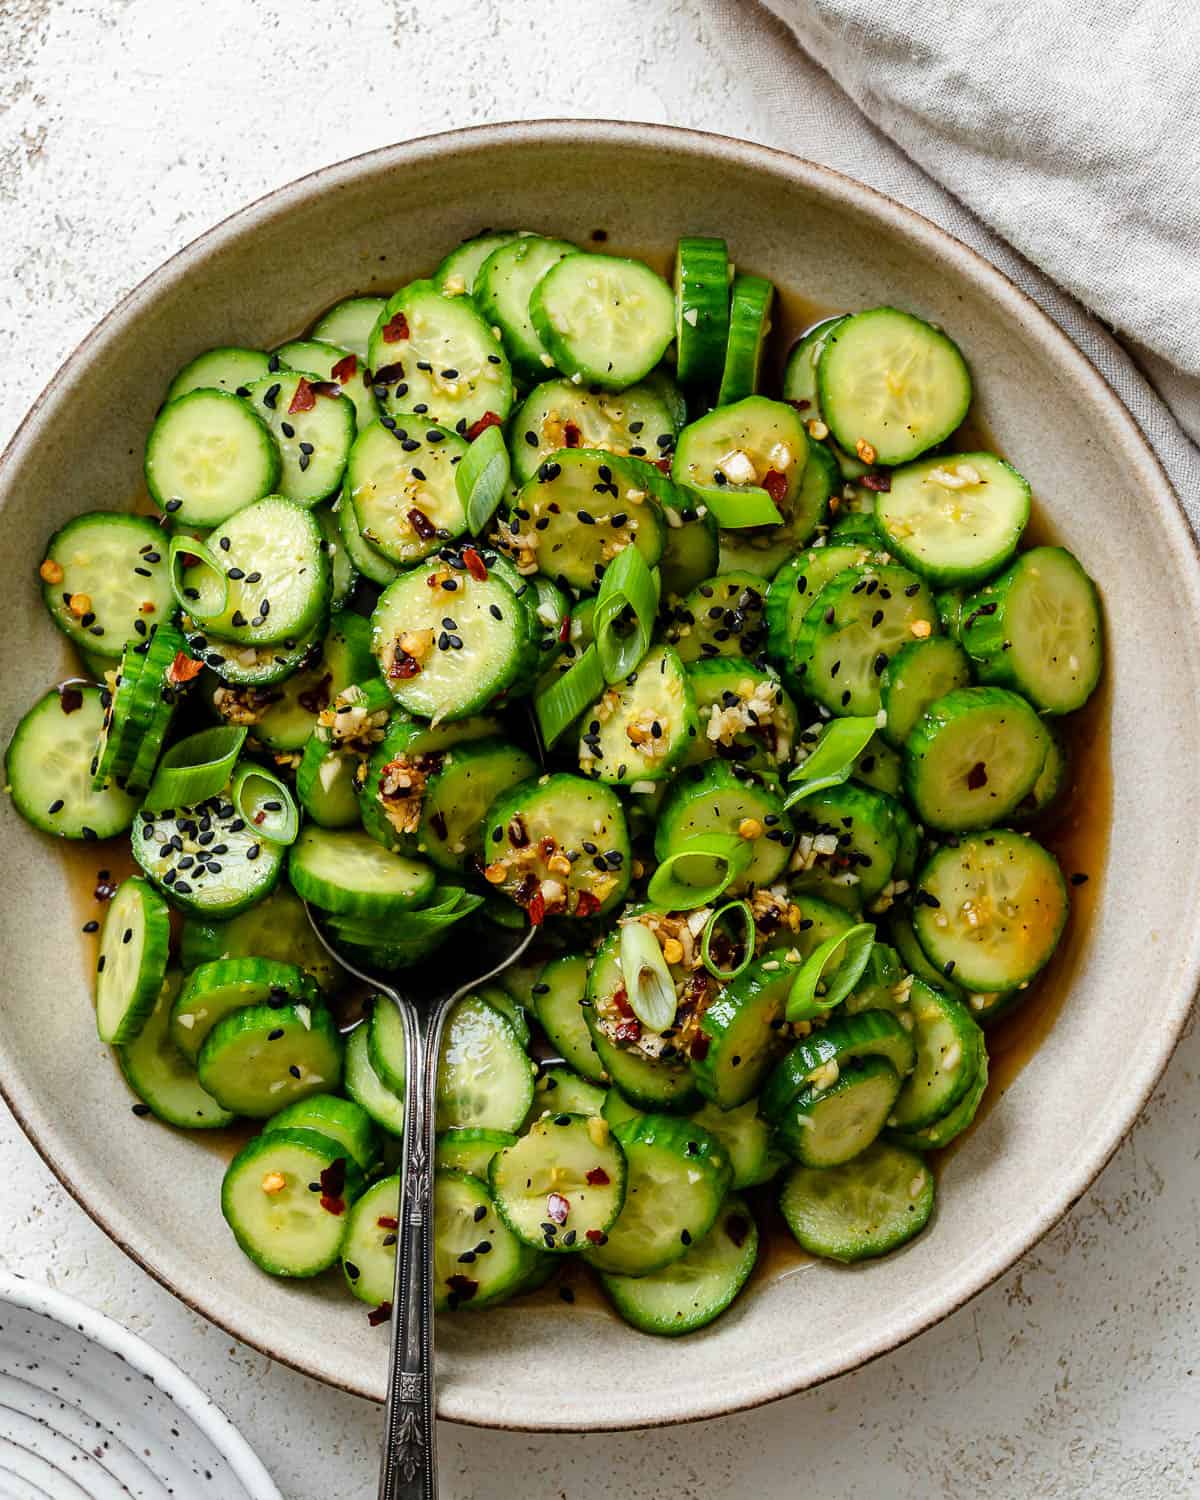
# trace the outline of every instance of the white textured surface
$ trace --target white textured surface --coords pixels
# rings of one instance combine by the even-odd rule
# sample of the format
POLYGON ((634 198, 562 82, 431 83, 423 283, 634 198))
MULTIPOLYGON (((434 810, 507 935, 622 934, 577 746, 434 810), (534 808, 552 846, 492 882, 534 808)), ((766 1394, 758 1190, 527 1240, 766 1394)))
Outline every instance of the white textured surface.
MULTIPOLYGON (((742 21, 723 19, 703 0, 391 0, 210 1, 202 7, 171 0, 0 0, 0 260, 7 274, 0 310, 0 440, 65 354, 117 297, 174 249, 251 197, 327 162, 409 135, 494 119, 568 114, 665 120, 794 147, 886 188, 895 157, 869 128, 848 132, 846 104, 811 67, 783 111, 778 90, 764 94, 740 47, 767 24, 747 5, 742 21)), ((967 1496, 1161 1500, 1200 1493, 1196 1467, 1198 1310, 1197 1037, 1186 1039, 1138 1129, 1065 1223, 1012 1273, 941 1327, 856 1375, 758 1413, 669 1432, 551 1439, 443 1428, 441 1442, 447 1500, 593 1500, 794 1495, 813 1477, 826 1495, 942 1500, 967 1496)), ((6 1190, 0 1263, 56 1285, 124 1321, 178 1361, 242 1426, 291 1500, 372 1495, 378 1412, 239 1348, 150 1282, 91 1225, 47 1174, 10 1120, 1 1119, 0 1152, 6 1190)), ((79 504, 88 503, 86 455, 81 455, 79 504)))

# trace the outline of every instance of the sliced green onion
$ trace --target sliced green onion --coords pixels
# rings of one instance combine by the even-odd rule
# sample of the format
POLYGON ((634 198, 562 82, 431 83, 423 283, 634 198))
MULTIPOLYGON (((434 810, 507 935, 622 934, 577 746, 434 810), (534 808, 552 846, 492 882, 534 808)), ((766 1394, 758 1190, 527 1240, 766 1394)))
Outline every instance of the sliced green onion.
POLYGON ((654 905, 672 911, 693 910, 707 905, 721 895, 750 865, 753 855, 752 843, 734 835, 716 834, 701 834, 688 839, 670 852, 656 868, 647 887, 647 898, 654 905))
POLYGON ((298 836, 300 823, 297 807, 290 791, 284 783, 270 771, 251 763, 244 763, 235 774, 230 795, 239 815, 267 839, 280 844, 292 844, 298 836))
POLYGON ((865 749, 877 727, 875 717, 845 717, 831 720, 825 726, 813 751, 790 775, 789 781, 801 784, 787 796, 785 804, 788 808, 811 794, 843 783, 849 778, 855 762, 865 749))
POLYGON ((675 984, 655 934, 641 922, 635 919, 621 926, 620 945, 620 963, 628 1001, 636 1017, 649 1030, 660 1034, 672 1024, 676 1011, 676 997, 675 984))
POLYGON ((455 479, 457 492, 466 512, 468 530, 477 537, 490 520, 506 491, 510 480, 510 459, 501 426, 486 427, 471 444, 456 467, 455 479))
POLYGON ((589 646, 571 668, 537 695, 533 705, 544 747, 549 750, 582 712, 598 700, 605 690, 605 682, 597 649, 594 644, 589 646))
POLYGON ((810 1020, 831 1010, 843 1001, 863 975, 874 947, 875 927, 868 923, 860 923, 826 940, 807 958, 793 981, 786 1008, 787 1022, 810 1020))
POLYGON ((752 910, 748 901, 739 900, 727 903, 712 913, 704 929, 701 942, 701 955, 708 972, 718 979, 727 982, 736 978, 753 962, 755 955, 755 941, 756 929, 752 910), (742 955, 736 966, 731 969, 722 969, 711 956, 711 942, 720 922, 735 914, 740 915, 743 925, 743 932, 741 941, 742 955))
POLYGON ((205 543, 189 536, 172 536, 169 545, 168 562, 170 583, 179 606, 195 620, 204 621, 221 615, 227 607, 229 584, 224 566, 205 543))
POLYGON ((179 741, 168 749, 162 757, 143 805, 145 811, 156 812, 164 809, 193 806, 219 794, 228 786, 233 769, 247 734, 246 727, 223 725, 198 732, 179 741))
POLYGON ((656 572, 652 571, 636 547, 630 543, 621 551, 606 568, 601 582, 593 615, 593 631, 605 680, 611 684, 620 682, 634 671, 649 647, 658 606, 660 585, 656 572), (632 613, 632 628, 620 634, 616 628, 617 622, 625 620, 626 610, 632 613))
POLYGON ((781 524, 784 519, 776 504, 766 490, 758 487, 733 488, 721 486, 688 486, 696 498, 707 507, 722 529, 742 529, 760 526, 781 524))

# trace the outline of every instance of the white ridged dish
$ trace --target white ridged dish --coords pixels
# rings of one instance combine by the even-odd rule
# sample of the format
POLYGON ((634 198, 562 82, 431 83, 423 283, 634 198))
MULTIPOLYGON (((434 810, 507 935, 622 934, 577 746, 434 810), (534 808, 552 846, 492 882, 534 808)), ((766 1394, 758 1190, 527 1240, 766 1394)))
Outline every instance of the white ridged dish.
POLYGON ((219 1408, 165 1357, 111 1320, 71 1298, 14 1275, 0 1271, 0 1500, 243 1500, 281 1500, 280 1493, 259 1460, 219 1408))

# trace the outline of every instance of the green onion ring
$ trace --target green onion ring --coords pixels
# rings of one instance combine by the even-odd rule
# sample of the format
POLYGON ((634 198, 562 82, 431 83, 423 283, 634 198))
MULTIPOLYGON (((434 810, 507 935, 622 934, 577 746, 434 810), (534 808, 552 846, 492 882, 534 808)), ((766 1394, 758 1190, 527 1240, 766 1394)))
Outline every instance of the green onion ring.
POLYGON ((766 490, 759 487, 736 488, 721 486, 689 486, 693 496, 706 506, 722 529, 738 529, 781 524, 784 519, 776 504, 766 490))
POLYGON ((827 939, 810 954, 796 975, 789 993, 785 1014, 788 1022, 810 1020, 831 1010, 843 1001, 862 976, 875 945, 875 927, 869 923, 860 923, 827 939), (826 971, 832 962, 835 966, 827 976, 826 971))
POLYGON ((229 585, 224 566, 205 543, 189 536, 179 535, 171 538, 169 545, 169 578, 172 590, 182 610, 197 621, 205 621, 219 617, 225 611, 228 601, 229 585), (187 566, 187 583, 182 571, 187 566), (199 573, 197 562, 204 571, 199 573))
POLYGON ((455 480, 457 493, 466 513, 468 531, 477 537, 487 525, 508 488, 510 479, 510 458, 501 427, 495 425, 485 428, 471 444, 456 467, 455 480))
POLYGON ((638 1020, 649 1030, 660 1034, 673 1023, 677 1006, 675 983, 656 936, 647 926, 635 918, 621 925, 619 943, 620 965, 629 1004, 638 1020))
POLYGON ((534 705, 539 731, 545 748, 550 749, 581 713, 604 693, 605 683, 596 646, 590 644, 577 661, 564 673, 537 695, 534 705))
POLYGON ((701 954, 706 970, 718 979, 726 983, 737 978, 754 961, 756 928, 752 910, 748 901, 739 900, 726 903, 711 914, 704 928, 701 943, 701 954), (734 969, 722 970, 711 957, 710 946, 717 924, 727 915, 736 912, 741 915, 744 928, 742 958, 734 969))
POLYGON ((658 865, 648 884, 647 897, 652 904, 671 911, 686 911, 705 906, 720 896, 750 865, 753 855, 752 843, 734 835, 716 834, 700 834, 688 839, 670 852, 658 865), (676 866, 696 858, 724 863, 724 874, 711 878, 706 885, 688 881, 675 873, 676 866))
POLYGON ((789 776, 789 781, 802 783, 786 798, 785 808, 789 808, 802 799, 816 792, 844 783, 850 776, 857 758, 862 754, 877 728, 875 717, 845 717, 831 720, 824 727, 816 745, 810 754, 789 776))
POLYGON ((155 812, 170 808, 193 806, 219 794, 229 785, 230 777, 247 733, 244 727, 222 725, 195 733, 173 744, 162 757, 143 805, 146 811, 155 812))
POLYGON ((620 682, 634 671, 649 648, 659 601, 660 584, 657 574, 651 570, 635 545, 629 544, 624 547, 607 567, 602 578, 593 615, 593 631, 605 680, 611 684, 620 682), (635 628, 627 635, 618 635, 614 627, 627 609, 632 610, 635 628))
POLYGON ((254 763, 246 762, 235 773, 230 795, 236 809, 245 822, 259 831, 264 838, 279 844, 292 844, 298 836, 300 829, 299 813, 291 793, 285 784, 270 771, 254 763))

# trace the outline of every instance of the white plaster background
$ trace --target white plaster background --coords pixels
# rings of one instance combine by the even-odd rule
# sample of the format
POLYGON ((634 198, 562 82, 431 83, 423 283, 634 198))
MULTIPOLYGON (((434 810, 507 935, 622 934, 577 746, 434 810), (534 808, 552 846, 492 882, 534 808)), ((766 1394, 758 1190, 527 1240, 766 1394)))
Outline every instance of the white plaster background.
MULTIPOLYGON (((483 121, 552 115, 645 119, 709 128, 799 150, 886 187, 893 156, 869 127, 853 128, 838 93, 797 55, 802 87, 786 94, 747 59, 788 46, 750 3, 737 12, 706 0, 0 0, 0 443, 67 352, 116 299, 173 250, 252 197, 322 164, 407 136, 483 121)), ((757 1413, 670 1431, 554 1439, 442 1428, 443 1483, 448 1500, 687 1500, 793 1496, 811 1488, 828 1497, 1155 1500, 1200 1495, 1197 1264, 1200 1227, 1199 1036, 1186 1038, 1144 1117, 1090 1194, 1017 1269, 944 1324, 861 1372, 757 1413)), ((379 1412, 254 1355, 186 1310, 121 1255, 66 1197, 5 1114, 0 1118, 1 1264, 48 1281, 117 1317, 177 1360, 241 1425, 291 1500, 358 1500, 373 1494, 379 1412)), ((86 465, 80 464, 79 506, 89 504, 86 465)), ((564 1363, 564 1380, 588 1378, 564 1363)))

